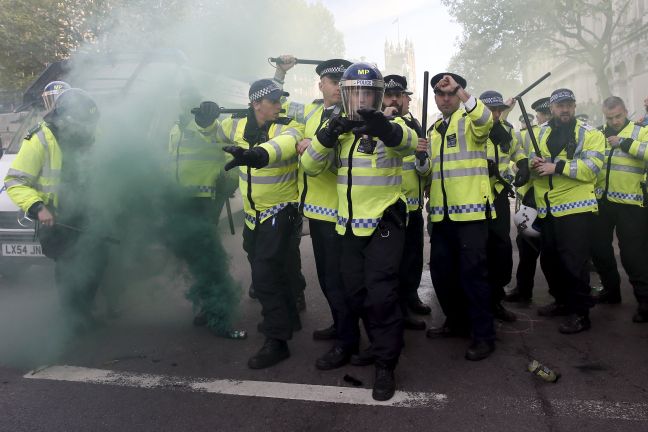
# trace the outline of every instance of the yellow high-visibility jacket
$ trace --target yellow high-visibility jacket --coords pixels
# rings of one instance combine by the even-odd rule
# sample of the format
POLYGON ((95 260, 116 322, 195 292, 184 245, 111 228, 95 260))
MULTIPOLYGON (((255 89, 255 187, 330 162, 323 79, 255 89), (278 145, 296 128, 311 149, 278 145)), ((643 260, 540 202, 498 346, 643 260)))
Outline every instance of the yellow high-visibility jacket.
POLYGON ((26 137, 4 180, 8 195, 14 203, 26 213, 32 205, 38 202, 42 202, 46 205, 56 208, 58 204, 58 190, 62 165, 62 154, 58 142, 46 123, 42 122, 36 128, 31 130, 26 137))
POLYGON ((218 131, 220 127, 218 120, 206 128, 199 127, 192 119, 186 126, 182 126, 179 122, 174 125, 170 132, 168 151, 172 168, 172 173, 179 185, 183 186, 192 197, 214 197, 217 187, 226 187, 222 183, 226 181, 225 174, 223 168, 226 158, 226 153, 222 150, 224 143, 218 140, 218 131))
POLYGON ((477 99, 476 104, 470 112, 459 109, 449 117, 445 134, 441 134, 444 119, 437 120, 429 133, 431 164, 432 173, 431 178, 429 210, 431 222, 439 222, 443 220, 446 213, 451 221, 465 221, 484 220, 489 215, 494 218, 493 195, 488 173, 486 144, 493 121, 491 113, 483 103, 477 99))
POLYGON ((639 126, 629 121, 626 126, 616 135, 622 138, 630 139, 626 142, 622 142, 621 148, 613 148, 605 141, 605 160, 597 178, 595 193, 598 199, 606 199, 611 202, 634 205, 643 206, 643 191, 641 185, 645 175, 648 156, 646 149, 648 145, 648 128, 639 126))
MULTIPOLYGON (((534 185, 534 193, 539 217, 544 218, 549 211, 555 217, 581 213, 598 211, 597 201, 594 193, 594 189, 598 174, 603 164, 605 145, 605 137, 600 131, 577 119, 574 131, 574 138, 577 145, 573 156, 570 160, 567 156, 566 148, 561 151, 552 162, 564 161, 564 168, 561 174, 557 174, 542 177, 532 174, 534 185)), ((546 142, 551 132, 551 126, 547 122, 540 127, 537 139, 542 156, 546 160, 552 159, 546 142)), ((535 151, 531 150, 530 161, 535 157, 535 151)))
POLYGON ((261 143, 248 143, 244 138, 244 134, 248 121, 256 121, 252 112, 246 118, 229 118, 222 121, 221 128, 222 134, 221 139, 227 142, 233 143, 247 150, 256 145, 260 146, 268 152, 269 162, 266 167, 258 169, 243 166, 239 167, 239 186, 243 200, 246 224, 250 229, 254 229, 256 224, 260 223, 273 216, 288 205, 297 205, 298 201, 297 176, 297 162, 296 144, 303 138, 303 127, 292 119, 285 117, 281 117, 270 124, 267 131, 268 141, 261 143))
POLYGON ((350 132, 341 135, 335 148, 324 147, 314 135, 309 147, 302 156, 302 163, 306 172, 310 175, 317 175, 328 169, 331 162, 331 154, 334 154, 337 167, 337 183, 338 213, 336 231, 343 236, 349 227, 355 236, 369 236, 373 234, 386 209, 401 199, 405 204, 406 199, 402 191, 402 178, 403 158, 415 152, 417 142, 415 132, 399 122, 395 122, 403 131, 401 142, 396 147, 389 147, 376 138, 357 136, 350 132))

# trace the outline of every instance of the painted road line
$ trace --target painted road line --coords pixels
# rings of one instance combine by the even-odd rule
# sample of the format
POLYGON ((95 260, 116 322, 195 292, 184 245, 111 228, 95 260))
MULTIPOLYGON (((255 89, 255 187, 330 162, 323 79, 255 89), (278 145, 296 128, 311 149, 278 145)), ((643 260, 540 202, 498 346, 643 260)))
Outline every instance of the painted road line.
POLYGON ((188 391, 240 396, 295 400, 357 405, 388 406, 410 408, 442 408, 447 402, 447 395, 432 393, 417 393, 398 391, 391 400, 382 402, 373 400, 369 389, 303 384, 241 380, 217 380, 124 372, 62 365, 46 367, 27 373, 23 378, 32 379, 110 385, 151 389, 162 389, 188 391))

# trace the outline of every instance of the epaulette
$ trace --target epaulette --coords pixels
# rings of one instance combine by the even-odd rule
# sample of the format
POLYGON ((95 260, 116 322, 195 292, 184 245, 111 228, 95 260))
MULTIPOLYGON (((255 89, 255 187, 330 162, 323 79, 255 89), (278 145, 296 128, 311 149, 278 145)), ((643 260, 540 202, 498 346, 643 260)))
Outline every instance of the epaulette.
POLYGON ((322 104, 324 103, 324 99, 317 99, 313 100, 312 104, 322 104))
POLYGON ((28 140, 32 138, 32 136, 40 130, 42 126, 41 123, 39 123, 30 129, 28 131, 24 138, 26 140, 28 140))
POLYGON ((281 124, 283 125, 287 125, 294 120, 293 119, 292 117, 278 117, 277 119, 272 122, 274 123, 281 124))
POLYGON ((248 113, 247 111, 242 111, 244 112, 238 112, 231 114, 231 118, 235 119, 239 119, 247 117, 248 113))
POLYGON ((580 125, 580 127, 584 128, 587 131, 591 131, 596 129, 592 126, 586 123, 582 122, 580 125))

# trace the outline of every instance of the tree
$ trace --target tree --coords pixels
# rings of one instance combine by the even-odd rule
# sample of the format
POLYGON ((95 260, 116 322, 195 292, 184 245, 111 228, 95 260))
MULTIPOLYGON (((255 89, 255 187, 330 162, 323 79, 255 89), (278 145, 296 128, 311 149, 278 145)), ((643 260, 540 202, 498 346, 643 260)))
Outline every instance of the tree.
POLYGON ((243 0, 235 2, 222 0, 0 0, 0 88, 9 90, 24 89, 44 68, 48 63, 67 58, 77 50, 99 53, 170 48, 180 49, 187 54, 191 62, 206 69, 218 68, 221 73, 240 75, 248 77, 258 74, 267 57, 290 52, 303 57, 323 58, 343 54, 344 46, 341 33, 335 29, 333 16, 321 3, 310 4, 305 0, 243 0))
POLYGON ((597 88, 602 98, 608 97, 611 93, 606 73, 613 51, 625 43, 648 33, 648 25, 639 20, 631 21, 626 18, 628 9, 633 2, 629 0, 526 0, 515 2, 500 0, 442 0, 456 20, 463 25, 465 33, 459 44, 460 51, 453 60, 458 65, 463 65, 466 73, 485 74, 490 69, 496 70, 502 68, 502 63, 508 58, 514 74, 520 75, 520 65, 531 55, 538 55, 538 47, 548 48, 553 56, 566 58, 589 66, 596 77, 597 88))

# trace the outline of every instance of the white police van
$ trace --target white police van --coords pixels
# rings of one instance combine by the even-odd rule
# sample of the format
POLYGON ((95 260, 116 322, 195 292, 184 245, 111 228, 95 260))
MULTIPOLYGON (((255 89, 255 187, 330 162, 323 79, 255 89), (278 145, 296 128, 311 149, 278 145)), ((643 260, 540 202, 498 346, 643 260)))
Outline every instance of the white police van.
POLYGON ((24 213, 10 200, 4 187, 4 179, 19 150, 23 136, 42 119, 43 111, 41 96, 43 88, 51 81, 60 80, 68 82, 72 87, 84 88, 97 102, 99 107, 109 105, 115 100, 145 88, 151 83, 157 83, 163 80, 175 88, 167 88, 151 106, 149 124, 141 126, 157 135, 149 138, 161 142, 168 140, 168 132, 177 118, 177 96, 181 87, 191 82, 200 84, 205 96, 228 108, 242 108, 247 106, 249 84, 218 74, 187 67, 184 54, 176 50, 161 50, 153 52, 117 54, 113 53, 109 56, 93 55, 80 55, 75 60, 75 67, 82 65, 83 75, 78 77, 71 69, 68 61, 55 62, 48 66, 23 95, 23 105, 15 111, 22 112, 20 124, 0 159, 0 250, 0 275, 13 275, 25 270, 25 265, 52 262, 43 256, 35 232, 35 223, 23 217, 24 213))

